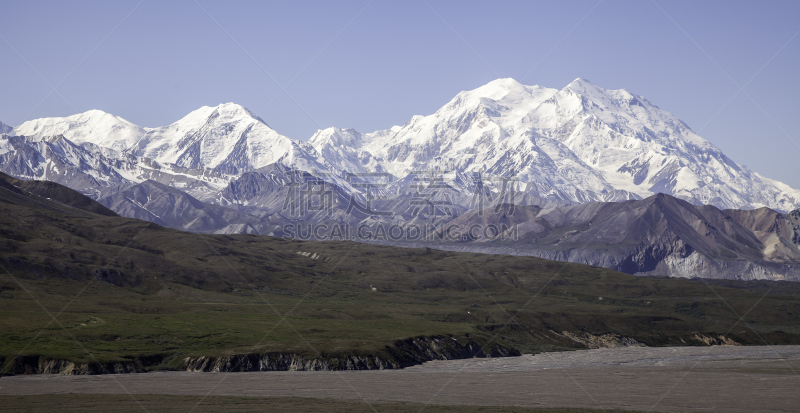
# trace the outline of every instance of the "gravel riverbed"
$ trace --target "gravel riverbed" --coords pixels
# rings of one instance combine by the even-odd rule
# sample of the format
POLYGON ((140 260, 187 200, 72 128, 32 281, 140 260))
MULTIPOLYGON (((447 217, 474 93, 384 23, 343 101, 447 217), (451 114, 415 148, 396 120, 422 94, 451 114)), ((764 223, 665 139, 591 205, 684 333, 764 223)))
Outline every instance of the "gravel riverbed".
POLYGON ((800 346, 716 346, 712 347, 634 347, 537 354, 506 358, 436 361, 401 370, 322 372, 196 373, 178 372, 85 376, 33 375, 0 377, 0 395, 76 394, 125 394, 214 395, 260 397, 306 397, 376 401, 396 401, 450 405, 506 405, 536 407, 578 407, 679 412, 687 411, 742 412, 800 412, 800 346))

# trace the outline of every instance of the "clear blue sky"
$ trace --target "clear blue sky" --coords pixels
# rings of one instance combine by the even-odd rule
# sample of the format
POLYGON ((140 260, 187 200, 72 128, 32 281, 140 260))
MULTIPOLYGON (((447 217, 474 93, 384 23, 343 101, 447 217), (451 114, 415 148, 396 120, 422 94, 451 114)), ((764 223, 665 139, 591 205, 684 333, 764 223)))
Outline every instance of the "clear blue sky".
POLYGON ((461 90, 472 89, 500 77, 512 77, 524 83, 560 88, 579 76, 605 88, 625 88, 672 112, 735 160, 764 175, 800 188, 800 103, 800 2, 664 1, 515 1, 511 2, 415 1, 232 2, 188 1, 41 2, 0 0, 0 121, 14 126, 37 117, 64 116, 92 109, 102 109, 143 126, 165 126, 198 107, 232 101, 250 108, 280 133, 296 139, 307 140, 315 130, 331 126, 350 127, 366 132, 405 123, 413 114, 431 114, 461 90))

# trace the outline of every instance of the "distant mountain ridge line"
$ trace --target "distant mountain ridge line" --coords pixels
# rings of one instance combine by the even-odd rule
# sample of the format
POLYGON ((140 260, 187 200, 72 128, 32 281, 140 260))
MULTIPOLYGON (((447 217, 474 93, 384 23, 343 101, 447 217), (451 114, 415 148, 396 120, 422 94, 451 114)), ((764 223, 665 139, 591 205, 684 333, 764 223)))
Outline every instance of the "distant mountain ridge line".
MULTIPOLYGON (((710 204, 723 208, 751 209, 765 206, 784 212, 800 207, 800 190, 764 177, 734 162, 712 144, 694 133, 685 123, 641 97, 624 90, 606 90, 580 78, 561 89, 523 85, 512 79, 498 79, 478 88, 462 92, 430 116, 413 116, 405 125, 365 134, 353 129, 329 128, 317 131, 306 143, 282 136, 247 109, 233 102, 199 109, 170 125, 154 128, 142 128, 122 118, 96 110, 61 118, 43 118, 30 121, 3 133, 39 139, 59 134, 78 145, 92 144, 187 169, 208 169, 234 176, 278 163, 309 172, 389 173, 401 180, 412 170, 439 169, 465 174, 481 171, 487 174, 518 179, 521 190, 536 198, 565 204, 645 198, 655 193, 667 193, 696 204, 710 204)), ((347 183, 339 180, 336 185, 347 188, 347 183)))

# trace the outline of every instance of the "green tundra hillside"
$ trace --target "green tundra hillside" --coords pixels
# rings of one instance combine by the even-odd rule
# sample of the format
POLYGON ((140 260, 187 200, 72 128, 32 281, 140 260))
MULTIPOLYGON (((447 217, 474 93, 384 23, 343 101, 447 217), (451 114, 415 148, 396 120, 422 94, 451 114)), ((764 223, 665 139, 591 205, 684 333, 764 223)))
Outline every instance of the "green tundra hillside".
POLYGON ((260 369, 397 368, 429 359, 511 354, 612 345, 800 344, 800 285, 788 282, 726 282, 637 277, 602 268, 524 257, 409 249, 348 242, 303 242, 264 236, 191 234, 116 215, 77 193, 59 185, 19 181, 3 176, 0 180, 0 353, 3 373, 134 371, 182 368, 236 370, 259 369, 253 360, 279 360, 260 369))

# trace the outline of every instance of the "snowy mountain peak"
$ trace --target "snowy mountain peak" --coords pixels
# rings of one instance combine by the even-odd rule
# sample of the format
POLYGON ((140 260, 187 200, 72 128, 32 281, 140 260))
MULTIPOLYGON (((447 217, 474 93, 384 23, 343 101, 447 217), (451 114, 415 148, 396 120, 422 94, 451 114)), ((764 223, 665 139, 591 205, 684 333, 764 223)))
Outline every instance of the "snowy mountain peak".
POLYGON ((342 129, 335 127, 330 127, 325 129, 319 130, 309 139, 308 143, 316 147, 324 145, 345 146, 353 148, 361 146, 363 135, 354 129, 350 128, 342 129))
POLYGON ((605 95, 609 94, 609 90, 596 86, 588 80, 581 78, 577 78, 565 87, 562 91, 570 91, 583 96, 589 99, 596 98, 602 99, 605 95))
POLYGON ((467 105, 482 104, 487 104, 486 99, 501 102, 505 101, 516 102, 527 100, 532 100, 539 101, 543 96, 546 98, 557 92, 557 90, 545 88, 537 85, 531 86, 524 85, 512 78, 504 78, 495 80, 475 89, 459 93, 446 107, 457 107, 467 105))
POLYGON ((144 130, 140 127, 120 117, 105 112, 101 110, 94 109, 82 113, 65 117, 44 118, 27 121, 14 129, 13 134, 39 139, 50 136, 63 135, 74 143, 80 144, 88 142, 117 150, 121 150, 137 140, 144 130))
POLYGON ((227 117, 231 119, 235 119, 250 118, 266 124, 262 119, 252 112, 243 106, 232 102, 220 104, 215 108, 221 116, 227 117))
POLYGON ((114 117, 116 116, 98 109, 91 109, 81 114, 85 117, 89 117, 100 118, 109 116, 114 117))
POLYGON ((594 84, 588 79, 587 79, 579 77, 575 79, 567 86, 571 86, 575 85, 576 86, 581 85, 594 86, 594 84))
POLYGON ((478 94, 489 97, 493 91, 507 92, 514 91, 522 91, 527 89, 528 87, 524 85, 512 78, 501 78, 492 81, 474 90, 478 94))
POLYGON ((615 90, 604 89, 580 77, 560 90, 522 84, 513 79, 506 78, 492 81, 475 89, 461 92, 432 115, 412 117, 401 129, 364 135, 383 138, 363 140, 363 147, 400 179, 413 170, 441 169, 464 172, 485 171, 492 175, 518 179, 534 197, 573 203, 605 199, 603 194, 622 192, 645 198, 657 192, 671 194, 697 204, 711 204, 725 208, 745 208, 764 205, 781 210, 790 210, 800 204, 800 192, 777 182, 768 180, 737 165, 712 144, 696 134, 683 122, 641 97, 623 89, 615 90))
MULTIPOLYGON (((227 123, 234 122, 257 122, 262 123, 268 127, 268 125, 260 118, 243 106, 235 103, 230 102, 220 104, 216 106, 204 106, 189 113, 178 121, 166 127, 174 127, 174 129, 188 130, 197 129, 203 124, 209 122, 210 118, 218 119, 219 122, 227 123)), ((160 128, 149 128, 152 130, 156 130, 160 128)))
POLYGON ((257 116, 243 106, 233 103, 224 103, 213 107, 205 106, 190 113, 178 121, 166 127, 149 129, 146 135, 128 149, 139 156, 147 157, 189 168, 207 167, 234 174, 262 167, 283 159, 294 159, 299 144, 277 133, 257 116))

